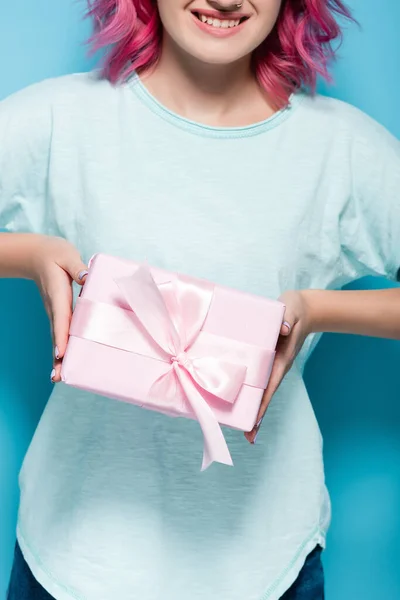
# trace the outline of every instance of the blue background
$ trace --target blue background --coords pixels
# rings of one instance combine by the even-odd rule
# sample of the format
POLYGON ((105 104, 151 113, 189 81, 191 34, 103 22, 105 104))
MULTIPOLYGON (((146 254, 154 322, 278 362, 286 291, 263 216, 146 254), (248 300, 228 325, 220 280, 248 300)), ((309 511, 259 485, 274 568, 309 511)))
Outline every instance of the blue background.
MULTIPOLYGON (((400 342, 330 334, 324 336, 307 366, 306 377, 309 390, 325 440, 324 448, 327 479, 333 503, 333 522, 324 558, 327 580, 327 600, 400 600, 400 418, 399 385, 400 342)), ((0 286, 1 339, 0 355, 0 598, 4 597, 11 565, 18 498, 17 476, 20 465, 51 388, 48 377, 51 366, 51 349, 47 321, 38 293, 29 281, 1 281, 0 286)), ((91 68, 83 42, 89 32, 88 23, 81 22, 83 3, 72 0, 21 0, 2 7, 0 27, 0 98, 35 81, 48 77, 91 68)), ((400 21, 400 3, 395 0, 353 0, 352 5, 363 30, 348 25, 338 64, 334 67, 335 86, 320 85, 320 91, 353 103, 387 126, 395 135, 400 136, 400 115, 398 110, 400 59, 399 25, 400 21)), ((350 287, 388 287, 387 281, 367 278, 350 287)))

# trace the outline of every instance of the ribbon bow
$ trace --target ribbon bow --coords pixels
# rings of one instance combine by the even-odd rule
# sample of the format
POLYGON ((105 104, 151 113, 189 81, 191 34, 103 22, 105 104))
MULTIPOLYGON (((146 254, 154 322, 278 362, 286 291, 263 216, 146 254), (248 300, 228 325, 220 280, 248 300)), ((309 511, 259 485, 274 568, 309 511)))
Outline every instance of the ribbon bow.
POLYGON ((181 276, 175 280, 157 286, 148 267, 141 265, 132 276, 117 279, 116 282, 130 306, 150 337, 169 358, 171 366, 168 371, 155 381, 149 391, 149 398, 162 398, 172 401, 183 392, 201 426, 204 438, 204 446, 202 470, 204 470, 214 461, 229 465, 233 464, 228 448, 219 424, 207 401, 208 395, 230 403, 234 402, 245 380, 247 367, 210 356, 196 358, 191 353, 191 346, 200 332, 208 312, 213 294, 213 286, 205 281, 193 283, 188 279, 181 276))

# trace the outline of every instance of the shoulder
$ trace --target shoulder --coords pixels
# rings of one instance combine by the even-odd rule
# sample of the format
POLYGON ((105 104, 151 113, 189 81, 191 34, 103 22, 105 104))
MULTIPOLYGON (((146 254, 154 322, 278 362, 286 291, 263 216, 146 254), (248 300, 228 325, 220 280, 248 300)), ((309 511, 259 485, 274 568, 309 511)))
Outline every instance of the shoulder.
POLYGON ((112 107, 117 107, 119 94, 124 90, 123 86, 112 86, 107 80, 100 78, 98 72, 94 71, 89 73, 79 73, 45 80, 31 85, 9 96, 0 102, 0 142, 4 141, 8 149, 25 147, 35 153, 44 149, 48 150, 52 136, 55 132, 82 131, 86 123, 91 122, 96 124, 104 122, 106 115, 119 113, 112 107))
POLYGON ((108 80, 101 78, 98 71, 93 71, 86 73, 77 73, 59 77, 51 78, 32 84, 12 94, 0 102, 0 115, 5 112, 22 111, 28 113, 34 112, 47 113, 53 109, 58 110, 74 108, 84 110, 86 106, 92 106, 111 99, 117 95, 124 87, 111 85, 108 80))
POLYGON ((399 140, 380 123, 369 115, 352 104, 327 96, 317 94, 313 96, 304 94, 301 103, 301 116, 314 131, 318 131, 320 135, 325 135, 330 139, 349 143, 353 146, 363 145, 373 147, 382 146, 389 147, 398 152, 399 148, 399 140))

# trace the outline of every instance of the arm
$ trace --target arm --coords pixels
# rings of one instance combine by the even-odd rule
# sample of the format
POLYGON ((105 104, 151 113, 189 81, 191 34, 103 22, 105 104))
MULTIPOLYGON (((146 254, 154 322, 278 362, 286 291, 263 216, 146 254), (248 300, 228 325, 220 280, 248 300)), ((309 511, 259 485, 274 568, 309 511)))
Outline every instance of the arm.
MULTIPOLYGON (((62 238, 37 234, 0 233, 0 278, 21 278, 34 280, 41 287, 45 278, 45 273, 49 266, 58 270, 62 269, 68 275, 70 280, 74 280, 78 283, 82 283, 83 278, 87 272, 87 268, 82 261, 78 252, 70 243, 62 238)), ((54 270, 50 275, 56 275, 54 270)))
MULTIPOLYGON (((357 111, 353 116, 356 130, 351 145, 352 188, 346 204, 340 209, 339 228, 340 244, 339 248, 342 270, 348 280, 356 279, 364 275, 379 275, 394 281, 399 277, 400 265, 400 142, 375 121, 357 111)), ((395 339, 400 339, 400 287, 391 289, 351 291, 330 291, 310 289, 302 292, 309 315, 310 333, 321 332, 335 332, 395 339)))
MULTIPOLYGON (((344 204, 337 207, 332 213, 337 229, 337 260, 344 281, 351 281, 367 275, 383 276, 393 281, 398 280, 400 263, 400 144, 390 133, 377 123, 359 111, 354 111, 352 115, 351 151, 349 155, 351 162, 352 184, 344 204)), ((334 332, 395 339, 400 339, 400 288, 391 289, 358 291, 313 289, 285 292, 280 298, 286 306, 285 319, 289 325, 289 329, 283 324, 271 376, 260 407, 257 425, 246 436, 249 442, 254 443, 263 417, 271 399, 286 374, 290 369, 308 335, 319 332, 334 332)))
POLYGON ((22 234, 0 233, 0 278, 15 278, 34 279, 33 270, 34 257, 37 253, 41 243, 43 243, 43 236, 35 234, 22 234))
POLYGON ((34 280, 38 286, 50 319, 55 349, 55 369, 53 380, 60 381, 60 361, 66 348, 72 305, 72 280, 82 284, 86 270, 78 251, 64 239, 54 236, 58 229, 52 208, 52 199, 47 190, 48 166, 50 162, 52 130, 52 82, 45 82, 26 89, 0 102, 0 229, 7 233, 0 233, 0 277, 20 277, 34 280))
POLYGON ((272 397, 286 374, 290 369, 307 336, 319 332, 334 332, 395 339, 400 339, 400 288, 392 289, 356 291, 344 290, 336 291, 311 289, 285 292, 280 298, 286 305, 285 320, 289 325, 290 329, 282 325, 276 356, 269 382, 262 401, 257 419, 257 424, 245 436, 250 443, 255 443, 256 438, 264 416, 272 397))
POLYGON ((77 249, 67 241, 61 238, 37 234, 0 233, 0 277, 23 278, 34 280, 38 287, 49 319, 52 333, 54 352, 54 368, 51 376, 54 383, 60 381, 61 363, 67 345, 70 322, 72 314, 72 281, 82 285, 85 280, 87 269, 83 262, 77 249))
POLYGON ((348 290, 337 291, 315 290, 303 290, 302 293, 309 316, 310 328, 310 333, 323 332, 333 332, 394 339, 400 339, 400 288, 393 289, 352 291, 348 290))

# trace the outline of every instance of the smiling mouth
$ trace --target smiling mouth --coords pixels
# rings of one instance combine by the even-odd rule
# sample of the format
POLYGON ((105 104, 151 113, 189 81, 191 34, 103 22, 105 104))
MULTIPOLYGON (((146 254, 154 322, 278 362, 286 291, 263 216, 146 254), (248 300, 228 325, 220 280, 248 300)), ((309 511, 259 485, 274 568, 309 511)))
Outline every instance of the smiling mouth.
POLYGON ((201 22, 215 28, 230 29, 236 27, 250 18, 246 16, 239 18, 234 19, 222 16, 222 14, 220 18, 211 17, 200 12, 193 11, 193 15, 201 22))

